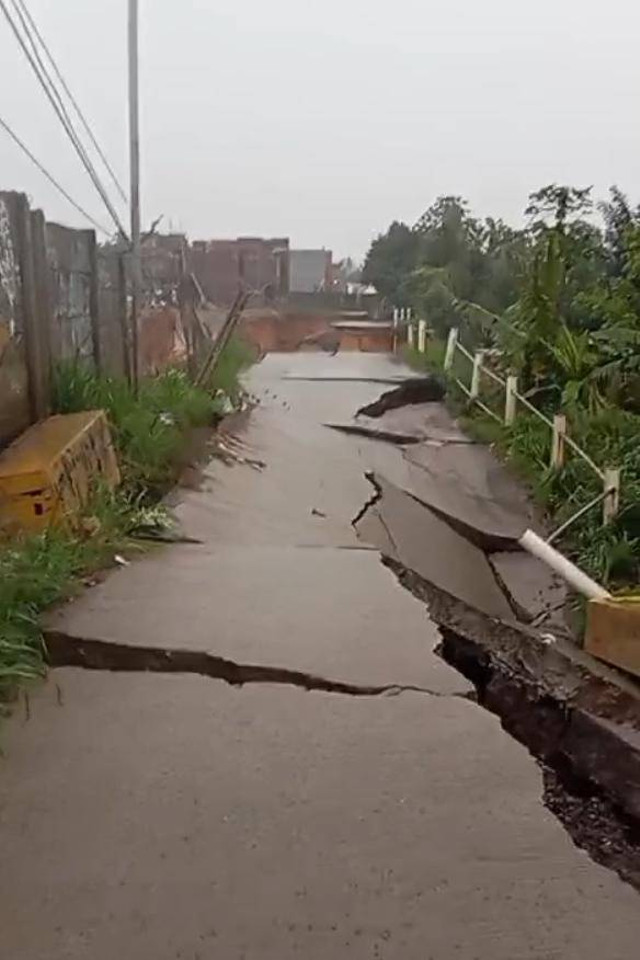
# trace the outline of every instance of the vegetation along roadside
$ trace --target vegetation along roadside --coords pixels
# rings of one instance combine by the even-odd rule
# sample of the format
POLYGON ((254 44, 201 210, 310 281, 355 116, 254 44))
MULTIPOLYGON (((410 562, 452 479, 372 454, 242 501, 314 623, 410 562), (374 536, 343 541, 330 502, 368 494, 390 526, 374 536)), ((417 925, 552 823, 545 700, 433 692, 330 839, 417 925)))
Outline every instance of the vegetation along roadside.
POLYGON ((143 531, 165 526, 168 521, 160 500, 176 479, 192 429, 215 425, 230 401, 237 402, 241 393, 239 374, 251 361, 251 351, 243 342, 232 339, 225 349, 209 384, 196 388, 181 369, 171 369, 141 382, 137 397, 125 379, 100 377, 76 361, 63 364, 55 370, 54 412, 66 413, 99 408, 107 412, 123 480, 116 492, 97 486, 88 509, 73 528, 57 527, 38 535, 28 535, 0 541, 0 704, 9 702, 19 687, 43 675, 46 667, 40 619, 43 610, 75 592, 95 571, 110 565, 125 548, 143 550, 142 541, 135 537, 143 531))
MULTIPOLYGON (((440 197, 413 226, 395 222, 371 244, 362 279, 373 284, 395 304, 412 308, 414 316, 425 318, 433 334, 425 357, 410 350, 409 361, 441 370, 447 331, 456 326, 466 350, 493 349, 497 373, 518 375, 519 391, 545 415, 566 414, 570 435, 598 465, 622 468, 621 508, 613 523, 603 527, 601 509, 592 510, 568 529, 561 546, 590 574, 613 589, 637 588, 640 577, 640 231, 640 206, 634 207, 618 188, 611 188, 608 200, 595 204, 591 190, 552 184, 529 196, 523 229, 514 229, 499 220, 474 218, 464 200, 455 196, 440 197)), ((479 410, 466 408, 466 426, 478 437, 494 444, 531 484, 556 527, 601 492, 601 480, 579 459, 570 455, 563 470, 550 470, 550 430, 534 416, 520 410, 512 428, 488 420, 479 410)), ((483 381, 482 400, 500 414, 504 411, 504 394, 483 381)), ((470 363, 457 353, 453 376, 470 383, 470 363)), ((452 382, 450 392, 456 401, 456 388, 452 382)))

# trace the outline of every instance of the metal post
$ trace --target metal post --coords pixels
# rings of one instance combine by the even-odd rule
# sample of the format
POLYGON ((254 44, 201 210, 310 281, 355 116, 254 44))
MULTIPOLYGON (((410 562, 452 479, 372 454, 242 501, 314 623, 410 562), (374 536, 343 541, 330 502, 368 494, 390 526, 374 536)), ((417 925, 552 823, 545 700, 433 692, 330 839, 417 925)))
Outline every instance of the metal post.
POLYGON ((515 422, 516 414, 516 398, 518 379, 513 375, 508 375, 506 383, 505 412, 504 421, 506 426, 511 426, 515 422))
POLYGON ((473 361, 472 380, 471 379, 470 395, 471 399, 477 399, 479 395, 481 368, 485 350, 475 352, 473 361))
POLYGON ((139 101, 138 78, 138 0, 128 0, 129 17, 128 24, 129 94, 130 178, 131 232, 131 277, 132 289, 131 310, 132 378, 134 387, 137 391, 140 371, 139 356, 139 315, 142 286, 141 263, 140 222, 140 177, 139 148, 139 101))
POLYGON ((449 371, 453 364, 458 337, 458 328, 451 328, 449 331, 444 363, 444 370, 449 371))
POLYGON ((615 517, 619 510, 620 488, 620 469, 608 467, 604 471, 604 489, 607 494, 603 502, 603 521, 605 525, 611 522, 615 517))
POLYGON ((550 464, 553 469, 561 469, 564 463, 565 453, 565 444, 564 440, 567 432, 567 425, 566 416, 562 414, 555 414, 553 421, 553 429, 550 464))

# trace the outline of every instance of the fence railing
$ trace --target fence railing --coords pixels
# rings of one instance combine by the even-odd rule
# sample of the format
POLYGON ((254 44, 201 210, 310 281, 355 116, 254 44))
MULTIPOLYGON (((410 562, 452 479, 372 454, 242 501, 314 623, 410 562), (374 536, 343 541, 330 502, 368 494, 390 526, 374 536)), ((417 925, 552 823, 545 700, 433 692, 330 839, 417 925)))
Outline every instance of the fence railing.
MULTIPOLYGON (((601 492, 582 507, 548 537, 547 542, 552 544, 576 521, 596 507, 602 505, 602 518, 605 525, 611 522, 619 511, 621 473, 619 468, 614 466, 599 467, 589 455, 569 435, 566 415, 558 413, 551 418, 542 413, 530 400, 518 391, 518 378, 514 375, 501 376, 484 363, 490 355, 498 356, 500 351, 478 350, 472 353, 460 343, 458 327, 449 331, 443 365, 444 372, 449 375, 464 394, 490 418, 508 427, 514 424, 520 407, 524 408, 542 422, 549 429, 551 437, 550 468, 560 470, 565 464, 568 450, 584 461, 602 485, 601 492), (501 414, 497 414, 481 398, 483 378, 497 385, 503 393, 503 406, 501 414), (457 353, 463 356, 470 365, 470 380, 468 385, 452 373, 457 353)), ((422 353, 426 353, 428 334, 426 320, 415 322, 409 311, 394 310, 394 329, 406 328, 406 344, 422 353)))

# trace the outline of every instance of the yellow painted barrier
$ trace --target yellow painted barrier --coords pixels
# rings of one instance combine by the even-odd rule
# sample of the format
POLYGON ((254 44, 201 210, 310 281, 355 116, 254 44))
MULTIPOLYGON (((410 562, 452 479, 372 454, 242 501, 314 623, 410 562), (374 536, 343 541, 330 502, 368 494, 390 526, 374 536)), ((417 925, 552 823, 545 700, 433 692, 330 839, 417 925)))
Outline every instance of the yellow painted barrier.
POLYGON ((625 597, 593 600, 588 603, 585 649, 594 656, 640 677, 640 596, 625 597))
POLYGON ((99 480, 114 488, 120 479, 117 461, 104 411, 85 411, 78 413, 53 416, 32 426, 13 442, 0 456, 0 530, 11 533, 23 530, 35 532, 43 530, 52 523, 71 522, 83 508, 99 480))

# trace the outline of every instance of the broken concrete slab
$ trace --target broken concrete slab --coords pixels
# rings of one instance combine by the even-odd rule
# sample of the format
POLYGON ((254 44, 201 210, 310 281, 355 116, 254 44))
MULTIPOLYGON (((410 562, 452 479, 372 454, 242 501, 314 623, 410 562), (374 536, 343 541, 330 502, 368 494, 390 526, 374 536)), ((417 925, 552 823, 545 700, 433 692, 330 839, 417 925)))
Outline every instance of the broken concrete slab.
POLYGON ((420 403, 405 407, 389 410, 376 419, 361 415, 357 417, 357 422, 362 425, 412 435, 419 439, 445 443, 463 443, 471 446, 475 443, 460 428, 456 420, 443 403, 430 403, 420 403))
POLYGON ((339 545, 357 542, 349 522, 368 494, 368 486, 349 439, 333 435, 319 424, 302 422, 288 411, 271 408, 256 410, 244 435, 245 456, 263 461, 267 465, 261 472, 242 465, 231 467, 215 461, 204 470, 201 490, 182 491, 174 511, 183 533, 203 540, 215 548, 222 542, 276 544, 314 543, 339 545), (315 459, 319 454, 323 459, 326 469, 319 473, 315 459), (325 515, 321 522, 311 513, 314 508, 325 515))
POLYGON ((493 617, 512 619, 514 612, 498 583, 484 553, 455 531, 434 513, 417 502, 414 498, 379 475, 371 475, 370 479, 376 490, 368 504, 354 521, 359 536, 366 542, 375 544, 384 555, 393 559, 420 576, 493 617))
POLYGON ((568 632, 569 627, 565 614, 565 607, 568 597, 568 589, 563 580, 538 559, 527 553, 510 551, 502 553, 491 553, 489 557, 492 566, 513 599, 523 610, 527 611, 527 619, 548 631, 568 632))
POLYGON ((355 435, 367 436, 389 442, 411 444, 423 441, 436 447, 442 444, 455 443, 474 445, 474 441, 461 431, 456 421, 449 413, 444 405, 439 403, 417 403, 410 406, 392 409, 375 418, 358 413, 356 417, 345 421, 328 423, 327 426, 355 435))
POLYGON ((419 445, 405 450, 405 458, 424 473, 420 496, 430 505, 485 533, 517 540, 528 527, 535 529, 539 526, 536 513, 526 490, 497 459, 488 448, 482 446, 446 445, 438 450, 425 445, 419 445))
POLYGON ((471 687, 431 652, 439 639, 418 602, 410 600, 384 569, 375 553, 328 549, 318 550, 290 547, 230 547, 215 552, 176 544, 113 574, 73 603, 60 608, 48 618, 47 629, 81 639, 88 638, 145 649, 162 648, 209 654, 236 663, 291 670, 361 686, 417 685, 447 693, 468 691, 471 687))
MULTIPOLYGON (((623 811, 637 823, 640 811, 640 687, 566 642, 548 643, 542 633, 513 623, 499 622, 438 588, 389 558, 385 561, 408 590, 428 604, 431 619, 437 624, 443 637, 442 656, 475 684, 480 702, 500 717, 506 729, 537 756, 550 761, 555 768, 567 766, 571 776, 590 789, 601 791, 613 802, 613 810, 623 811)), ((590 852, 607 862, 606 835, 604 849, 590 852)), ((640 885, 640 871, 633 875, 640 885)))
POLYGON ((555 956, 568 960, 629 960, 640 936, 637 894, 578 850, 540 802, 540 773, 526 751, 504 733, 496 720, 473 704, 457 700, 428 700, 417 695, 379 700, 355 700, 263 687, 238 691, 191 677, 92 674, 64 669, 32 699, 30 721, 12 724, 3 742, 6 757, 0 784, 3 938, 6 955, 24 960, 134 957, 138 960, 245 956, 275 960, 383 957, 387 960, 421 960, 428 956, 466 960, 534 960, 555 956))
POLYGON ((401 385, 383 393, 378 399, 359 408, 356 413, 356 417, 362 415, 372 418, 377 418, 392 410, 416 404, 423 404, 429 402, 439 402, 443 400, 446 392, 446 385, 443 379, 432 375, 408 378, 401 385))
POLYGON ((325 424, 328 428, 342 432, 349 435, 366 437, 371 439, 383 441, 400 445, 405 445, 419 442, 421 438, 408 434, 403 434, 399 432, 390 431, 356 423, 347 424, 335 423, 329 423, 325 424))

